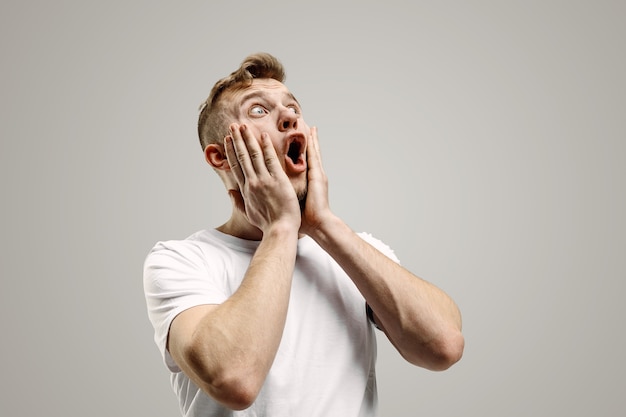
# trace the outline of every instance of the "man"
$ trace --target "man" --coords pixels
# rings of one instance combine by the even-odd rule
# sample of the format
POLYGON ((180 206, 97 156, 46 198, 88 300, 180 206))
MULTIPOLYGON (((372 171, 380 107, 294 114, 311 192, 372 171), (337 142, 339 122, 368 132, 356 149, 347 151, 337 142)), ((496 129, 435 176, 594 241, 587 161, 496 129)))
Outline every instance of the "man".
POLYGON ((207 163, 219 174, 232 201, 232 216, 221 226, 199 232, 182 241, 159 242, 146 258, 144 280, 149 316, 155 328, 155 338, 171 374, 184 416, 373 416, 376 412, 375 356, 376 349, 373 325, 380 329, 408 362, 432 370, 444 370, 460 359, 464 345, 459 312, 454 302, 441 290, 405 270, 388 247, 368 234, 356 234, 329 209, 327 179, 322 167, 317 129, 305 123, 299 103, 283 83, 285 73, 279 61, 269 54, 250 55, 236 72, 217 82, 201 110, 198 130, 207 163))

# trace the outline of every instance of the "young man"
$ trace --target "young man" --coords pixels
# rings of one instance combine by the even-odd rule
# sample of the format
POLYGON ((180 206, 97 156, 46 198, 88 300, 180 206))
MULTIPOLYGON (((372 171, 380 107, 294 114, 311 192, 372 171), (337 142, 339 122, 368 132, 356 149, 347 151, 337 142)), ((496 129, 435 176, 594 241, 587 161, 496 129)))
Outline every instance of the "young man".
POLYGON ((203 230, 182 241, 158 242, 145 261, 144 282, 149 316, 155 328, 155 340, 172 375, 172 383, 185 416, 372 416, 376 415, 375 350, 374 325, 381 330, 409 363, 433 370, 444 370, 460 359, 464 347, 459 310, 453 301, 441 290, 404 269, 388 246, 366 234, 356 234, 329 209, 327 179, 322 167, 317 130, 305 123, 299 103, 283 83, 283 66, 269 54, 249 55, 238 70, 216 83, 201 111, 198 129, 206 160, 222 179, 233 203, 232 217, 215 229, 203 230))

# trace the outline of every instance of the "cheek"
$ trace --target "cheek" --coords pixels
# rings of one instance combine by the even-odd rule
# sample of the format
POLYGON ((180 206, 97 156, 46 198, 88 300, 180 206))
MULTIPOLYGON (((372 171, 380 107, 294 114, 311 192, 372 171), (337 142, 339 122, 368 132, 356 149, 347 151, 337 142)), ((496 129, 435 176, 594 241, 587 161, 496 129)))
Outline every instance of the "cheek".
POLYGON ((251 118, 247 118, 244 122, 249 128, 251 133, 256 137, 260 139, 262 132, 266 132, 271 133, 269 129, 271 126, 266 123, 262 120, 251 118))
MULTIPOLYGON (((272 142, 274 149, 276 152, 276 154, 280 156, 281 154, 283 152, 282 149, 282 143, 277 141, 273 138, 272 137, 272 142)), ((283 163, 282 159, 281 161, 281 165, 283 163)), ((280 157, 279 156, 279 161, 280 159, 280 157)))
POLYGON ((261 136, 262 132, 267 132, 267 129, 265 128, 257 121, 253 119, 243 119, 240 123, 246 125, 250 134, 257 139, 258 142, 261 143, 261 136))

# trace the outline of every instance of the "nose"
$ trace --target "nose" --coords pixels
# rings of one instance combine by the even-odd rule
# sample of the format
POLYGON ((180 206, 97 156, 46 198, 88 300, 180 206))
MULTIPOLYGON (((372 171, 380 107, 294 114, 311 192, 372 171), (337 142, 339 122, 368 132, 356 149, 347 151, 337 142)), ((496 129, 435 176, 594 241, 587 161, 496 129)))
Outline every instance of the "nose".
POLYGON ((291 129, 296 129, 298 122, 298 114, 294 113, 292 109, 288 108, 284 108, 279 115, 278 126, 279 131, 285 131, 291 129))

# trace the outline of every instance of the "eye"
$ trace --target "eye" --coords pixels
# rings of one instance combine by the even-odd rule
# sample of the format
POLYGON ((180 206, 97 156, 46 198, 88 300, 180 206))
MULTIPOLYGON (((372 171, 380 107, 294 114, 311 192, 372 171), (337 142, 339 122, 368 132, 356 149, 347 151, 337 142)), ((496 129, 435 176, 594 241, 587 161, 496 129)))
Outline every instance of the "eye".
POLYGON ((263 106, 259 105, 253 105, 249 110, 249 115, 254 116, 262 116, 268 113, 267 112, 267 111, 263 106))
POLYGON ((294 114, 300 114, 300 109, 295 105, 291 105, 287 106, 294 114))

